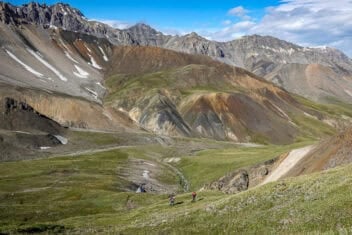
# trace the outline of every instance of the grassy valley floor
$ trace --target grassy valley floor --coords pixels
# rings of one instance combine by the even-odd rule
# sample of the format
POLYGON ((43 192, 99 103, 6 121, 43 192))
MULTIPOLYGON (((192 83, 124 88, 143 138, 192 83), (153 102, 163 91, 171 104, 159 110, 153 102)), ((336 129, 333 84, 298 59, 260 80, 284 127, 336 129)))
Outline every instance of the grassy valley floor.
POLYGON ((99 153, 76 156, 2 163, 0 165, 1 174, 0 179, 0 231, 4 233, 39 232, 60 233, 64 232, 100 234, 112 233, 135 234, 151 234, 160 233, 164 234, 195 233, 204 234, 233 233, 291 233, 335 231, 350 231, 352 208, 351 166, 335 169, 325 172, 269 184, 234 195, 227 195, 219 192, 199 191, 197 203, 192 203, 190 193, 184 193, 180 181, 180 173, 184 176, 192 190, 201 188, 203 184, 217 179, 227 172, 266 161, 292 149, 310 144, 312 142, 304 142, 289 146, 265 146, 249 147, 229 145, 219 142, 224 147, 220 150, 207 150, 195 151, 191 154, 180 155, 175 147, 156 145, 123 148, 99 153), (157 180, 168 187, 178 185, 175 207, 168 206, 168 193, 157 194, 151 193, 137 194, 133 192, 135 186, 120 170, 124 168, 131 169, 131 159, 137 159, 161 166, 154 176, 157 180))

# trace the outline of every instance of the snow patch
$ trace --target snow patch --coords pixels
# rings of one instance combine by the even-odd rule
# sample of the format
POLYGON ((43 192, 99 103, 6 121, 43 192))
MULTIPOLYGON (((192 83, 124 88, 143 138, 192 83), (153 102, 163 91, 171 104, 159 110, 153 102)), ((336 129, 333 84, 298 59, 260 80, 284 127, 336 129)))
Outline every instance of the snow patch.
POLYGON ((262 49, 264 49, 279 53, 292 55, 295 51, 295 49, 291 48, 290 49, 286 49, 281 47, 277 48, 274 48, 266 46, 261 46, 262 49))
POLYGON ((46 150, 52 148, 50 147, 43 146, 39 148, 41 149, 39 150, 46 150))
POLYGON ((273 103, 270 102, 276 109, 279 113, 285 117, 290 120, 290 117, 279 107, 273 103))
POLYGON ((182 159, 180 158, 176 157, 178 158, 173 157, 171 158, 166 158, 164 161, 168 163, 174 163, 172 162, 176 163, 180 161, 182 159))
POLYGON ((79 62, 74 59, 69 53, 68 51, 64 51, 65 54, 67 58, 71 60, 73 62, 79 64, 79 62))
POLYGON ((245 143, 240 142, 239 144, 238 142, 238 145, 246 147, 250 147, 253 148, 257 147, 261 147, 264 146, 259 144, 253 143, 249 143, 251 142, 245 143))
POLYGON ((84 43, 84 45, 89 52, 92 53, 91 49, 84 43))
POLYGON ((145 179, 149 179, 150 178, 149 175, 150 171, 146 170, 144 170, 142 175, 145 179))
POLYGON ((148 162, 143 162, 146 164, 150 166, 155 167, 155 164, 148 162))
POLYGON ((78 72, 77 74, 77 72, 73 72, 74 75, 80 78, 88 78, 89 74, 89 73, 79 67, 80 66, 74 65, 76 69, 78 72))
POLYGON ((61 144, 66 145, 68 143, 68 139, 62 136, 58 135, 54 135, 54 136, 61 144))
POLYGON ((350 96, 352 96, 352 92, 349 90, 345 89, 344 91, 350 96))
MULTIPOLYGON (((139 108, 135 107, 133 109, 128 112, 129 117, 134 121, 134 122, 139 123, 139 120, 141 116, 141 110, 139 108)), ((121 111, 123 110, 121 107, 121 110, 119 109, 121 111)))
POLYGON ((12 132, 23 134, 29 134, 30 135, 32 133, 21 131, 14 131, 12 132))
POLYGON ((66 45, 60 37, 60 42, 63 47, 68 51, 70 52, 70 50, 66 45))
POLYGON ((103 89, 106 90, 106 89, 100 82, 97 82, 95 83, 103 89))
POLYGON ((315 119, 319 119, 318 118, 305 112, 304 111, 304 115, 311 118, 315 119))
POLYGON ((330 119, 326 119, 324 120, 323 121, 323 122, 331 126, 332 127, 336 128, 337 124, 335 120, 330 119))
POLYGON ((196 130, 201 134, 205 133, 205 132, 204 128, 200 125, 196 127, 196 130))
POLYGON ((105 110, 103 111, 103 115, 109 119, 111 122, 113 120, 111 114, 105 110))
POLYGON ((97 64, 97 63, 93 57, 92 55, 88 54, 88 56, 89 56, 91 61, 91 65, 95 68, 100 70, 103 68, 101 66, 97 64))
POLYGON ((292 121, 290 119, 289 123, 292 125, 297 127, 297 124, 296 124, 292 121))
POLYGON ((39 61, 54 73, 63 81, 67 81, 68 79, 65 77, 54 67, 42 58, 40 54, 38 54, 32 50, 28 48, 27 47, 27 51, 32 55, 39 61))
POLYGON ((309 52, 313 50, 312 48, 308 47, 302 47, 304 48, 300 50, 304 52, 309 52))
POLYGON ((288 51, 289 54, 291 55, 296 51, 292 48, 290 48, 288 51))
POLYGON ((88 92, 92 94, 93 97, 97 100, 98 99, 98 95, 97 92, 94 91, 86 87, 85 88, 88 92))
POLYGON ((5 49, 6 53, 14 60, 21 65, 28 71, 35 75, 36 76, 43 79, 44 75, 38 72, 23 62, 12 53, 9 51, 5 49))
POLYGON ((105 61, 109 61, 109 60, 104 51, 99 45, 98 47, 102 53, 103 54, 103 58, 105 61))
POLYGON ((66 10, 61 6, 61 10, 65 16, 66 15, 68 14, 66 10))
POLYGON ((248 55, 251 56, 255 57, 259 56, 259 53, 255 52, 253 52, 248 55))
POLYGON ((228 130, 227 133, 227 137, 234 141, 238 141, 238 138, 237 137, 232 131, 228 130))
POLYGON ((323 50, 328 50, 328 47, 325 45, 321 45, 323 46, 316 46, 311 48, 323 50))

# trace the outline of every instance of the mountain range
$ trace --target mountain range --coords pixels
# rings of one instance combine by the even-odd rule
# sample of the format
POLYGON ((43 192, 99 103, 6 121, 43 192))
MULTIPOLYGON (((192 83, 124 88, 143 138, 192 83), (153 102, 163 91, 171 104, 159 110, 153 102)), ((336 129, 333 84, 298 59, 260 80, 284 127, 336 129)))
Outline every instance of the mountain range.
MULTIPOLYGON (((194 34, 178 37, 165 36, 145 25, 140 24, 125 30, 114 29, 100 23, 87 21, 79 11, 63 4, 49 6, 32 3, 18 8, 2 2, 0 18, 1 50, 0 79, 6 88, 1 94, 3 100, 9 97, 19 102, 25 102, 39 113, 67 127, 106 130, 118 130, 142 128, 161 135, 195 137, 203 137, 220 140, 229 140, 237 142, 290 143, 303 136, 312 134, 312 129, 303 130, 300 125, 308 119, 323 129, 333 130, 340 122, 336 118, 307 106, 298 101, 287 91, 244 69, 222 62, 227 56, 214 60, 214 56, 205 56, 211 50, 197 51, 193 53, 177 52, 176 48, 165 50, 166 45, 176 45, 182 41, 195 40, 195 44, 206 42, 217 46, 216 42, 207 41, 194 34), (15 87, 27 88, 22 92, 18 92, 15 87), (151 40, 155 36, 163 40, 151 40), (119 37, 111 36, 112 31, 119 37), (97 30, 104 27, 103 31, 97 30), (133 41, 124 40, 129 38, 133 41)), ((250 45, 254 39, 278 42, 280 47, 292 45, 272 38, 252 36, 245 39, 250 45)), ((187 49, 190 44, 182 44, 181 48, 187 49)))
POLYGON ((6 23, 21 24, 25 23, 40 25, 44 28, 50 28, 57 27, 64 30, 92 35, 98 38, 104 38, 114 45, 126 45, 155 46, 186 53, 206 55, 231 65, 244 68, 284 88, 289 91, 320 102, 328 102, 336 98, 345 102, 351 103, 352 96, 351 73, 352 60, 336 49, 326 47, 312 48, 299 46, 273 37, 256 35, 243 37, 229 42, 218 42, 208 40, 194 33, 181 36, 175 36, 165 35, 145 24, 138 24, 127 29, 120 30, 99 22, 89 20, 77 9, 73 8, 66 4, 58 4, 51 6, 42 5, 34 3, 17 7, 7 3, 1 3, 0 14, 0 20, 6 23))
POLYGON ((5 88, 1 95, 2 100, 9 98, 27 104, 37 112, 66 127, 106 130, 120 130, 141 128, 163 135, 211 138, 238 142, 291 143, 301 136, 312 135, 312 128, 303 130, 301 124, 307 119, 314 119, 315 124, 331 130, 341 125, 341 118, 315 109, 299 101, 285 90, 295 89, 306 96, 318 98, 323 94, 346 102, 350 101, 349 86, 352 84, 348 78, 351 61, 342 53, 334 49, 312 49, 300 47, 271 37, 250 36, 227 43, 209 41, 193 33, 185 36, 166 36, 144 24, 138 24, 125 30, 114 29, 107 25, 97 22, 88 21, 79 10, 72 8, 66 4, 58 4, 50 6, 33 3, 19 7, 15 7, 8 3, 0 3, 0 47, 0 80, 5 88), (320 85, 326 86, 329 90, 324 90, 320 85), (280 81, 275 85, 269 81, 280 81), (17 87, 21 87, 23 91, 19 92, 17 87))

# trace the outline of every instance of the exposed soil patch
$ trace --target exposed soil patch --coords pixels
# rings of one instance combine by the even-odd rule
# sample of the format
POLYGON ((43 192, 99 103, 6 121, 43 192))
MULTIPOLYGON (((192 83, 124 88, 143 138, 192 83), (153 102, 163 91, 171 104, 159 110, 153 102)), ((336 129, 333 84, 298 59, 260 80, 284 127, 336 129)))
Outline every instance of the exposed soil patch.
POLYGON ((149 161, 140 159, 130 158, 127 165, 117 168, 118 176, 130 182, 133 187, 128 190, 137 192, 160 193, 172 193, 177 191, 179 187, 175 178, 175 184, 170 184, 162 182, 160 178, 166 173, 164 172, 170 171, 166 167, 156 162, 149 161))
POLYGON ((292 150, 288 155, 280 164, 261 184, 265 184, 271 182, 276 181, 281 178, 286 174, 293 168, 294 168, 296 164, 308 154, 314 147, 315 146, 311 145, 303 148, 292 150))

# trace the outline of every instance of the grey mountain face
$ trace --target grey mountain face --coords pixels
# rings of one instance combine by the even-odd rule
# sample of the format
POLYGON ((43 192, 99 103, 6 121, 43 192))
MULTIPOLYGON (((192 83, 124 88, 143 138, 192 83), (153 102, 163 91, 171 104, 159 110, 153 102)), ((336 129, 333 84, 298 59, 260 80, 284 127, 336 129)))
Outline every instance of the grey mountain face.
POLYGON ((115 29, 103 23, 87 20, 80 11, 65 4, 61 3, 50 6, 32 3, 17 7, 3 1, 0 5, 0 20, 6 23, 32 23, 48 27, 58 27, 70 31, 90 34, 99 37, 105 37, 111 42, 116 45, 132 45, 155 46, 193 54, 204 54, 221 60, 227 63, 248 69, 255 72, 260 75, 264 75, 273 70, 271 64, 286 64, 290 63, 309 64, 316 63, 328 66, 340 66, 342 69, 351 70, 352 61, 340 51, 330 48, 305 48, 273 37, 256 35, 248 36, 228 42, 218 42, 208 40, 194 33, 189 34, 182 36, 175 36, 165 35, 159 32, 147 25, 141 23, 124 30, 115 29), (269 66, 260 66, 264 63, 269 66))
POLYGON ((352 61, 340 51, 332 48, 313 48, 303 47, 269 36, 247 36, 228 42, 218 42, 208 40, 194 33, 182 36, 175 36, 165 35, 145 24, 139 24, 124 30, 116 29, 100 22, 88 21, 79 10, 72 8, 66 4, 58 4, 49 6, 32 3, 18 7, 5 3, 0 3, 0 21, 13 24, 29 23, 41 25, 45 27, 58 27, 70 31, 84 33, 107 39, 114 45, 132 45, 155 46, 193 54, 201 54, 209 56, 231 65, 242 67, 279 85, 290 91, 316 100, 320 99, 321 93, 325 96, 335 96, 339 93, 338 89, 348 88, 339 98, 352 104, 352 85, 339 81, 337 85, 330 78, 341 76, 348 80, 352 77, 352 61), (326 77, 327 81, 322 81, 312 86, 311 94, 307 93, 307 89, 300 89, 300 84, 304 85, 310 82, 311 77, 307 76, 307 70, 312 74, 311 68, 302 68, 299 73, 295 70, 298 64, 306 66, 314 64, 318 64, 330 69, 333 75, 326 77), (331 91, 330 82, 337 90, 331 91))

